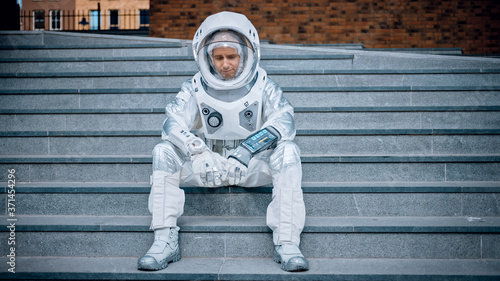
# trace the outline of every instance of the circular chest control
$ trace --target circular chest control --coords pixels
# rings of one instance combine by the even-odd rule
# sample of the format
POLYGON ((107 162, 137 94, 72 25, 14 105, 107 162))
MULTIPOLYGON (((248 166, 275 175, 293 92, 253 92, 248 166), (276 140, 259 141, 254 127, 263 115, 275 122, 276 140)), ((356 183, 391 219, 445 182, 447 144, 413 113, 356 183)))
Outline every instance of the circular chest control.
POLYGON ((211 113, 208 117, 207 121, 208 125, 214 128, 220 126, 220 125, 222 122, 222 115, 217 112, 211 113))

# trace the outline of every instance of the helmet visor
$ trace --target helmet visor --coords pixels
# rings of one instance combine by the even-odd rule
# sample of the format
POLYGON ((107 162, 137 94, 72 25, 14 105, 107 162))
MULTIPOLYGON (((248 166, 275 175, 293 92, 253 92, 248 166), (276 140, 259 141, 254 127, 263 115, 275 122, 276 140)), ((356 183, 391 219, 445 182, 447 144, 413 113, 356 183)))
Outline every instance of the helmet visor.
POLYGON ((247 38, 232 30, 218 30, 203 40, 199 46, 197 54, 199 59, 198 64, 204 78, 213 82, 217 81, 217 84, 223 83, 224 84, 245 80, 249 75, 254 73, 254 70, 257 66, 258 62, 254 53, 253 47, 247 38))

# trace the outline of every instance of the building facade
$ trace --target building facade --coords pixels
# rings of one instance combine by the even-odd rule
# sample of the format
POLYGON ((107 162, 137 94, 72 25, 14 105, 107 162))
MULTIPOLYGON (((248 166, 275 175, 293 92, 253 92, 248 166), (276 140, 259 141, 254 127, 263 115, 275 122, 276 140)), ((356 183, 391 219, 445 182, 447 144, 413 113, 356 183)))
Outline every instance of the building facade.
POLYGON ((149 29, 149 0, 24 0, 21 15, 21 30, 122 30, 149 29))
POLYGON ((220 0, 209 1, 190 0, 151 0, 150 6, 151 12, 150 36, 185 39, 191 39, 200 23, 210 14, 226 10, 245 14, 254 24, 259 32, 261 39, 280 44, 339 43, 360 43, 369 48, 462 48, 465 54, 483 54, 500 53, 500 0, 465 1, 459 0, 446 0, 442 1, 428 0, 257 0, 250 1, 220 0))

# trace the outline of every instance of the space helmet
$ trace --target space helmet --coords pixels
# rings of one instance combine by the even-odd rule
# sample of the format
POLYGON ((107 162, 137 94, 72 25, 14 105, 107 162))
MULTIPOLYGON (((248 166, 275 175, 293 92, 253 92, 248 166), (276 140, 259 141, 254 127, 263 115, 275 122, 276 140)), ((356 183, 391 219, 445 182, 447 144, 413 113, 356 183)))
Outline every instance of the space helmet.
POLYGON ((192 47, 195 60, 204 82, 211 88, 217 90, 226 90, 237 89, 245 86, 253 80, 258 70, 260 58, 260 43, 257 31, 247 17, 241 14, 230 12, 221 12, 210 16, 201 24, 193 38, 192 47), (232 78, 226 79, 217 71, 212 54, 213 50, 219 47, 229 47, 233 48, 238 52, 239 58, 239 63, 235 74, 232 78))

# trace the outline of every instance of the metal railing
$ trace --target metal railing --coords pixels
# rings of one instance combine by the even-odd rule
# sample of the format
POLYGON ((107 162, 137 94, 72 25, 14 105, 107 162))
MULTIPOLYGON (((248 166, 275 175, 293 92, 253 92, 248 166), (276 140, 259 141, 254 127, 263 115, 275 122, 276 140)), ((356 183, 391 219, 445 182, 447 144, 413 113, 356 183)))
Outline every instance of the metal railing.
POLYGON ((20 16, 21 30, 64 30, 68 31, 87 30, 149 30, 149 10, 145 9, 139 10, 91 10, 85 11, 63 10, 34 10, 32 11, 22 10, 20 16))

